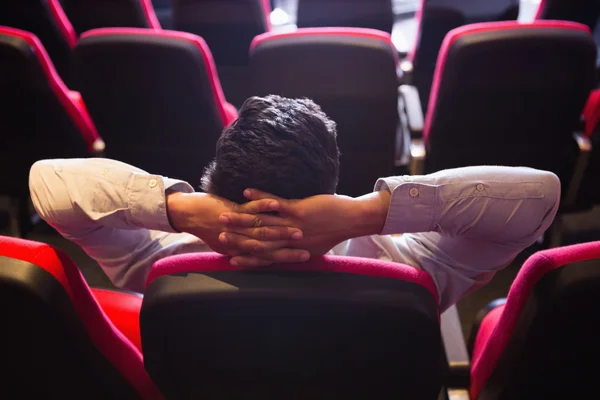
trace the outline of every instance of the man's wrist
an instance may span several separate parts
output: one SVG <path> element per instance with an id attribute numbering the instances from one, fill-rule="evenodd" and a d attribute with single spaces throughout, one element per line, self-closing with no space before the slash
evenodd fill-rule
<path id="1" fill-rule="evenodd" d="M 166 201 L 165 199 L 167 217 L 170 225 L 173 230 L 178 233 L 183 232 L 183 227 L 179 226 L 180 224 L 179 212 L 181 199 L 186 194 L 181 192 L 175 191 L 167 191 L 165 194 Z"/>
<path id="2" fill-rule="evenodd" d="M 380 190 L 354 199 L 355 205 L 353 216 L 353 228 L 352 237 L 356 237 L 374 235 L 378 235 L 383 230 L 387 217 L 390 202 L 391 194 L 388 190 Z"/>

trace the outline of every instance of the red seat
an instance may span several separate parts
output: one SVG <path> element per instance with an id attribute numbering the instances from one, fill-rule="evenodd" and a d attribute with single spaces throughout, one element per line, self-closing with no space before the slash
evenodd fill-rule
<path id="1" fill-rule="evenodd" d="M 188 33 L 134 28 L 104 28 L 84 33 L 74 51 L 75 67 L 80 78 L 81 92 L 92 116 L 107 143 L 107 156 L 152 171 L 174 178 L 184 179 L 194 185 L 199 183 L 203 170 L 213 158 L 216 141 L 224 127 L 231 123 L 237 116 L 236 110 L 225 100 L 211 54 L 205 42 L 199 37 Z"/>
<path id="2" fill-rule="evenodd" d="M 248 51 L 250 44 L 255 36 L 271 30 L 270 16 L 271 10 L 269 0 L 172 0 L 172 17 L 173 29 L 186 32 L 192 33 L 201 37 L 206 41 L 213 55 L 226 96 L 236 107 L 240 107 L 245 100 L 252 95 L 252 87 L 248 73 Z"/>
<path id="3" fill-rule="evenodd" d="M 146 368 L 167 398 L 250 398 L 273 399 L 391 398 L 430 399 L 437 398 L 443 383 L 442 379 L 446 368 L 440 332 L 437 292 L 429 275 L 423 271 L 400 264 L 369 259 L 342 257 L 315 258 L 306 263 L 278 265 L 258 270 L 243 270 L 230 266 L 227 257 L 212 253 L 197 253 L 169 257 L 156 262 L 148 278 L 141 315 L 141 328 Z"/>
<path id="4" fill-rule="evenodd" d="M 255 95 L 277 94 L 288 97 L 308 97 L 315 101 L 337 124 L 338 142 L 341 153 L 341 168 L 338 192 L 347 195 L 358 196 L 371 191 L 376 178 L 393 174 L 396 156 L 401 153 L 402 137 L 397 138 L 398 114 L 396 69 L 398 64 L 398 56 L 388 34 L 380 31 L 356 28 L 304 28 L 290 33 L 266 33 L 255 38 L 250 49 L 250 64 Z"/>
<path id="5" fill-rule="evenodd" d="M 512 285 L 505 303 L 493 309 L 483 316 L 478 329 L 473 332 L 471 395 L 473 399 L 553 399 L 565 398 L 580 399 L 587 398 L 597 390 L 597 377 L 600 370 L 597 361 L 600 356 L 600 346 L 598 339 L 600 292 L 600 242 L 591 242 L 537 252 L 526 261 Z"/>
<path id="6" fill-rule="evenodd" d="M 0 167 L 11 173 L 0 174 L 0 195 L 8 195 L 22 200 L 22 223 L 26 225 L 28 214 L 28 176 L 31 165 L 36 161 L 43 158 L 84 157 L 104 149 L 104 145 L 77 92 L 69 91 L 57 73 L 44 48 L 36 36 L 31 33 L 7 27 L 0 27 L 0 89 L 2 97 L 0 101 L 0 127 L 6 142 L 0 151 Z"/>
<path id="7" fill-rule="evenodd" d="M 497 21 L 516 20 L 519 13 L 519 0 L 481 0 L 477 1 L 469 0 L 421 0 L 421 4 L 416 16 L 418 31 L 412 50 L 408 53 L 408 60 L 412 63 L 411 83 L 417 87 L 420 96 L 423 112 L 427 113 L 430 92 L 439 52 L 445 37 L 451 30 L 468 24 Z"/>
<path id="8" fill-rule="evenodd" d="M 77 34 L 80 35 L 85 32 L 92 29 L 108 27 L 131 27 L 142 28 L 161 29 L 161 26 L 155 13 L 153 5 L 151 0 L 88 0 L 84 1 L 78 0 L 60 0 L 65 13 L 71 22 Z"/>
<path id="9" fill-rule="evenodd" d="M 562 179 L 563 199 L 570 188 L 581 153 L 574 135 L 579 129 L 581 113 L 594 82 L 596 47 L 587 27 L 576 23 L 560 21 L 541 21 L 533 24 L 521 24 L 517 22 L 500 22 L 468 25 L 451 31 L 444 41 L 440 54 L 423 129 L 423 140 L 426 151 L 424 171 L 429 172 L 471 165 L 492 165 L 527 166 L 554 172 Z"/>
<path id="10" fill-rule="evenodd" d="M 77 38 L 75 31 L 64 13 L 59 0 L 18 0 L 8 1 L 0 1 L 0 25 L 18 29 L 32 33 L 38 37 L 51 58 L 53 63 L 61 77 L 68 85 L 72 84 L 70 69 L 72 47 L 76 44 Z"/>
<path id="11" fill-rule="evenodd" d="M 298 0 L 297 11 L 297 19 L 296 23 L 299 28 L 310 27 L 347 27 L 366 28 L 380 30 L 391 34 L 394 21 L 394 16 L 391 0 Z"/>
<path id="12" fill-rule="evenodd" d="M 0 317 L 3 323 L 0 338 L 3 347 L 2 362 L 4 366 L 2 392 L 6 398 L 82 398 L 89 399 L 124 398 L 159 399 L 163 397 L 145 371 L 141 353 L 127 337 L 139 337 L 139 328 L 134 327 L 137 322 L 126 319 L 139 313 L 140 297 L 130 294 L 104 291 L 95 292 L 101 296 L 96 299 L 75 264 L 62 252 L 46 244 L 20 239 L 0 236 Z M 112 322 L 103 311 L 99 302 L 113 315 Z"/>

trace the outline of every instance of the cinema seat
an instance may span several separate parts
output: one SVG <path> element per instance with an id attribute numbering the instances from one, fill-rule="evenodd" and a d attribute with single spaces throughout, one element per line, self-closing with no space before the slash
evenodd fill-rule
<path id="1" fill-rule="evenodd" d="M 436 399 L 442 386 L 445 368 L 440 332 L 437 292 L 429 275 L 412 267 L 377 260 L 343 257 L 316 258 L 306 263 L 278 265 L 260 270 L 243 270 L 231 266 L 226 257 L 213 253 L 196 253 L 165 258 L 155 263 L 148 278 L 141 314 L 141 331 L 146 369 L 167 398 L 234 399 L 304 399 L 385 398 Z"/>
<path id="2" fill-rule="evenodd" d="M 129 319 L 139 308 L 141 300 L 137 295 L 106 291 L 98 297 L 90 290 L 76 265 L 62 252 L 46 244 L 20 239 L 0 236 L 0 317 L 3 325 L 0 331 L 0 341 L 3 347 L 1 361 L 3 367 L 2 396 L 6 398 L 139 399 L 161 399 L 162 395 L 145 371 L 141 352 L 128 337 L 139 337 L 139 328 L 131 327 Z M 114 320 L 109 319 L 100 306 L 105 302 Z"/>
<path id="3" fill-rule="evenodd" d="M 151 0 L 88 0 L 84 1 L 78 0 L 60 0 L 65 13 L 71 22 L 77 34 L 80 35 L 86 31 L 98 28 L 113 27 L 129 27 L 142 28 L 161 29 L 161 26 L 155 13 L 153 5 Z"/>
<path id="4" fill-rule="evenodd" d="M 214 157 L 215 145 L 221 131 L 237 117 L 236 109 L 225 100 L 210 51 L 202 39 L 189 33 L 133 28 L 105 28 L 84 32 L 74 51 L 75 68 L 80 78 L 81 93 L 97 126 L 107 143 L 107 156 L 134 165 L 147 171 L 185 180 L 197 187 L 204 169 Z"/>
<path id="5" fill-rule="evenodd" d="M 250 63 L 254 92 L 258 95 L 278 94 L 288 97 L 308 97 L 320 105 L 324 112 L 337 123 L 338 143 L 341 153 L 341 167 L 338 193 L 354 196 L 358 196 L 371 191 L 378 177 L 393 175 L 396 159 L 400 157 L 403 138 L 397 137 L 398 115 L 397 75 L 396 70 L 398 63 L 397 53 L 387 33 L 369 29 L 351 28 L 304 28 L 290 33 L 266 33 L 255 38 L 250 49 Z"/>
<path id="6" fill-rule="evenodd" d="M 542 251 L 535 254 L 526 261 L 512 285 L 505 301 L 499 301 L 482 311 L 472 333 L 471 399 L 577 399 L 590 398 L 597 389 L 597 378 L 600 368 L 597 361 L 600 356 L 600 343 L 597 338 L 600 321 L 598 310 L 600 303 L 600 242 L 591 242 Z"/>
<path id="7" fill-rule="evenodd" d="M 0 26 L 10 27 L 29 32 L 37 36 L 50 56 L 51 60 L 62 79 L 67 85 L 71 85 L 71 74 L 70 65 L 72 48 L 76 45 L 77 37 L 75 31 L 64 13 L 59 0 L 5 0 L 0 2 Z"/>
<path id="8" fill-rule="evenodd" d="M 0 174 L 0 195 L 8 196 L 15 199 L 14 216 L 19 215 L 17 226 L 13 226 L 13 234 L 25 234 L 30 227 L 28 202 L 29 196 L 28 179 L 29 169 L 34 162 L 44 158 L 83 157 L 99 154 L 104 148 L 104 144 L 87 112 L 79 94 L 68 89 L 58 75 L 48 55 L 38 38 L 31 33 L 8 27 L 0 27 L 0 91 L 2 95 L 0 102 L 0 127 L 4 143 L 0 148 L 0 167 L 6 173 Z"/>
<path id="9" fill-rule="evenodd" d="M 299 28 L 312 27 L 349 27 L 366 28 L 380 30 L 391 34 L 394 21 L 394 15 L 392 5 L 392 0 L 347 0 L 343 1 L 337 0 L 298 0 L 297 11 L 297 25 Z"/>
<path id="10" fill-rule="evenodd" d="M 403 60 L 403 68 L 409 71 L 409 83 L 417 87 L 421 101 L 421 106 L 425 114 L 427 113 L 428 101 L 439 51 L 446 35 L 453 29 L 469 24 L 487 22 L 511 20 L 516 20 L 519 13 L 519 0 L 480 0 L 476 1 L 470 0 L 421 0 L 421 5 L 416 14 L 416 19 L 418 26 L 418 32 L 412 48 L 406 60 Z"/>
<path id="11" fill-rule="evenodd" d="M 252 95 L 252 87 L 248 73 L 248 51 L 250 44 L 255 36 L 267 32 L 271 29 L 270 17 L 271 7 L 268 0 L 172 0 L 172 13 L 173 29 L 198 35 L 206 41 L 213 55 L 226 96 L 236 107 L 240 107 L 245 100 Z"/>
<path id="12" fill-rule="evenodd" d="M 418 101 L 407 88 L 401 88 L 407 109 L 406 115 L 416 123 L 407 125 L 416 133 L 422 128 L 422 148 L 417 142 L 413 149 L 414 161 L 412 173 L 432 172 L 444 169 L 473 165 L 527 166 L 555 172 L 561 180 L 564 200 L 571 193 L 576 193 L 578 188 L 569 184 L 580 179 L 573 174 L 580 172 L 577 165 L 589 148 L 583 135 L 574 135 L 579 129 L 581 113 L 594 82 L 596 47 L 587 27 L 576 23 L 560 21 L 542 21 L 532 24 L 522 24 L 515 22 L 500 22 L 468 25 L 451 31 L 445 39 L 439 56 L 429 103 L 429 109 L 423 126 Z"/>
<path id="13" fill-rule="evenodd" d="M 596 0 L 581 0 L 577 1 L 569 0 L 541 0 L 538 7 L 535 18 L 537 20 L 562 20 L 576 22 L 587 25 L 592 32 L 596 29 L 597 22 L 600 17 L 600 3 Z"/>

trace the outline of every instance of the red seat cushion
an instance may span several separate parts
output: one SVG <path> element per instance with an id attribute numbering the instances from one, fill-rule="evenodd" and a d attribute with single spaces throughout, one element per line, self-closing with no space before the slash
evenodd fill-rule
<path id="1" fill-rule="evenodd" d="M 597 127 L 600 120 L 600 90 L 595 90 L 591 92 L 583 112 L 585 121 L 585 129 L 584 134 L 589 138 Z"/>

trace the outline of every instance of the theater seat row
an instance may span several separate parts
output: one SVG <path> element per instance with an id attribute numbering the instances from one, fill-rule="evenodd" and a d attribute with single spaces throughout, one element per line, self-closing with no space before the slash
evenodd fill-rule
<path id="1" fill-rule="evenodd" d="M 3 348 L 3 394 L 9 398 L 125 398 L 158 399 L 200 398 L 209 399 L 240 398 L 282 399 L 385 398 L 400 396 L 412 399 L 436 399 L 443 389 L 470 386 L 471 399 L 585 398 L 595 390 L 600 348 L 597 339 L 600 272 L 600 241 L 537 252 L 525 262 L 506 298 L 487 307 L 474 327 L 471 343 L 472 368 L 463 384 L 451 383 L 455 368 L 449 368 L 442 345 L 437 292 L 428 274 L 404 265 L 377 260 L 342 257 L 321 257 L 302 264 L 278 265 L 258 271 L 234 269 L 224 256 L 209 252 L 168 257 L 156 263 L 149 275 L 144 296 L 115 290 L 89 289 L 76 265 L 64 253 L 45 244 L 0 236 L 0 316 L 3 322 L 0 338 Z"/>

